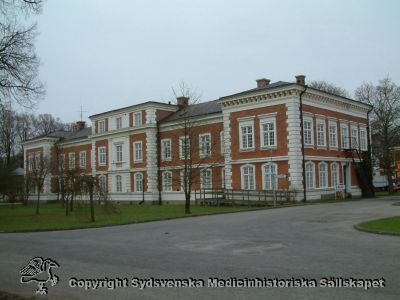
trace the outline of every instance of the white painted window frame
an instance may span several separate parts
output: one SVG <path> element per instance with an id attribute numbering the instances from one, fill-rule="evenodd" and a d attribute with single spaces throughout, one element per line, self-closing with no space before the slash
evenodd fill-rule
<path id="1" fill-rule="evenodd" d="M 329 130 L 328 128 L 329 136 L 329 148 L 334 149 L 338 149 L 338 136 L 337 123 L 335 122 L 328 122 Z M 334 138 L 332 138 L 331 128 L 335 128 L 334 133 Z M 336 143 L 332 144 L 332 142 L 333 141 Z"/>
<path id="2" fill-rule="evenodd" d="M 172 175 L 173 175 L 171 171 L 164 171 L 162 174 L 162 187 L 164 192 L 172 192 L 173 188 L 173 179 Z M 170 180 L 169 184 L 167 185 L 166 175 L 167 176 L 169 176 L 168 182 Z"/>
<path id="3" fill-rule="evenodd" d="M 319 119 L 316 120 L 317 139 L 317 147 L 327 148 L 326 147 L 327 143 L 326 142 L 326 124 L 325 120 Z M 319 129 L 321 125 L 323 129 L 322 132 Z M 322 135 L 322 141 L 320 138 L 320 132 Z"/>
<path id="4" fill-rule="evenodd" d="M 306 190 L 309 189 L 314 189 L 316 184 L 315 183 L 316 180 L 315 175 L 315 163 L 313 162 L 306 162 L 305 167 L 305 177 L 307 178 L 303 179 L 306 181 Z M 307 174 L 311 172 L 308 170 L 308 166 L 311 166 L 311 170 L 312 180 L 310 184 L 310 182 L 308 179 L 308 178 Z"/>
<path id="5" fill-rule="evenodd" d="M 68 165 L 69 169 L 75 169 L 76 167 L 76 156 L 75 152 L 69 152 L 68 155 Z"/>
<path id="6" fill-rule="evenodd" d="M 277 134 L 276 121 L 276 117 L 259 117 L 260 134 L 261 148 L 276 148 L 277 146 Z M 272 124 L 273 128 L 272 133 L 273 131 L 274 140 L 272 145 L 270 144 L 269 133 L 267 139 L 267 144 L 266 142 L 264 134 L 265 134 L 264 125 L 266 124 Z M 270 130 L 267 131 L 270 132 Z"/>
<path id="7" fill-rule="evenodd" d="M 142 117 L 142 113 L 141 111 L 139 112 L 135 112 L 133 115 L 133 125 L 136 126 L 141 126 L 143 123 Z"/>
<path id="8" fill-rule="evenodd" d="M 202 158 L 209 156 L 211 156 L 212 152 L 211 137 L 211 133 L 208 132 L 208 133 L 199 134 L 199 156 Z M 208 140 L 208 142 L 207 141 L 203 141 L 203 138 L 207 138 Z M 207 146 L 208 143 L 208 147 Z"/>
<path id="9" fill-rule="evenodd" d="M 98 147 L 98 157 L 99 161 L 98 165 L 101 166 L 105 166 L 107 162 L 106 151 L 106 147 L 104 146 L 100 146 L 102 147 Z M 102 153 L 102 150 L 104 150 L 104 153 Z M 102 161 L 102 158 L 104 158 L 104 161 Z"/>
<path id="10" fill-rule="evenodd" d="M 135 141 L 137 142 L 133 142 L 133 159 L 135 163 L 143 162 L 143 141 Z"/>
<path id="11" fill-rule="evenodd" d="M 329 186 L 328 179 L 328 164 L 325 162 L 322 162 L 318 163 L 318 172 L 319 184 L 319 188 L 327 188 Z M 323 179 L 324 183 L 324 185 L 321 185 L 321 179 Z M 321 167 L 324 167 L 324 169 L 323 173 L 321 171 Z M 323 178 L 322 176 L 321 173 L 322 174 L 324 174 Z"/>
<path id="12" fill-rule="evenodd" d="M 250 119 L 252 120 L 245 120 L 239 121 L 239 136 L 240 146 L 240 150 L 245 151 L 255 150 L 254 129 L 254 119 Z M 250 127 L 251 129 L 251 134 L 247 133 L 246 134 L 246 148 L 243 142 L 243 135 L 242 128 L 244 128 L 245 127 Z M 249 146 L 249 137 L 251 137 L 251 146 Z"/>
<path id="13" fill-rule="evenodd" d="M 206 169 L 201 170 L 200 175 L 200 185 L 202 189 L 210 189 L 214 186 L 213 185 L 212 169 L 208 168 Z M 205 177 L 206 174 L 208 174 L 209 178 L 207 179 Z M 206 182 L 204 181 L 206 180 L 204 179 L 209 180 L 209 182 Z M 207 185 L 205 184 L 207 183 Z"/>
<path id="14" fill-rule="evenodd" d="M 81 169 L 85 169 L 86 167 L 87 159 L 87 155 L 86 151 L 80 151 L 79 154 L 79 158 L 80 164 L 79 164 Z"/>
<path id="15" fill-rule="evenodd" d="M 179 139 L 179 156 L 181 160 L 188 159 L 190 159 L 191 151 L 190 152 L 191 142 L 189 136 L 180 136 Z M 184 147 L 184 141 L 186 138 L 186 147 L 185 151 L 188 151 L 187 155 L 185 155 L 183 147 Z"/>
<path id="16" fill-rule="evenodd" d="M 144 177 L 143 172 L 135 172 L 134 175 L 134 191 L 137 192 L 143 192 L 144 188 Z M 140 181 L 139 179 L 140 176 Z"/>
<path id="17" fill-rule="evenodd" d="M 241 185 L 242 189 L 247 190 L 255 190 L 256 188 L 255 168 L 255 165 L 250 164 L 246 164 L 240 167 L 241 171 Z M 245 182 L 245 176 L 251 176 L 253 181 L 253 187 L 250 185 L 248 189 L 246 189 Z M 252 168 L 252 172 L 247 175 L 244 173 L 245 168 Z M 250 184 L 250 179 L 249 182 Z"/>
<path id="18" fill-rule="evenodd" d="M 166 138 L 161 140 L 161 151 L 162 161 L 171 161 L 172 159 L 172 141 L 170 138 Z M 165 147 L 165 143 L 167 143 L 170 145 L 167 147 Z M 166 155 L 168 152 L 169 156 L 166 156 Z M 168 150 L 168 151 L 165 150 L 169 149 Z"/>
<path id="19" fill-rule="evenodd" d="M 269 162 L 262 165 L 262 185 L 264 190 L 272 190 L 273 188 L 277 189 L 278 187 L 278 176 L 277 178 L 278 172 L 278 167 L 277 163 L 273 163 Z M 274 173 L 268 173 L 266 172 L 266 168 L 270 166 L 273 166 L 275 171 Z M 270 176 L 269 183 L 270 187 L 267 187 L 266 181 L 267 182 L 266 178 L 267 174 Z"/>
<path id="20" fill-rule="evenodd" d="M 307 146 L 314 146 L 314 125 L 313 118 L 304 116 L 303 119 L 303 135 L 304 145 Z M 306 138 L 306 132 L 310 131 L 310 142 L 309 144 Z M 306 123 L 310 123 L 310 130 L 306 129 Z"/>

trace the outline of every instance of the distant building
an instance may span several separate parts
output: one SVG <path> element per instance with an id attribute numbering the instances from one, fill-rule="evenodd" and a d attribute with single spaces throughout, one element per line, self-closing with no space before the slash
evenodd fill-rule
<path id="1" fill-rule="evenodd" d="M 250 190 L 289 189 L 298 190 L 297 200 L 303 199 L 303 190 L 305 186 L 307 199 L 318 199 L 324 194 L 334 192 L 336 185 L 343 184 L 348 194 L 360 197 L 361 191 L 356 162 L 360 161 L 361 157 L 353 158 L 352 150 L 359 154 L 368 149 L 369 142 L 367 114 L 371 106 L 354 100 L 334 95 L 305 86 L 305 76 L 299 75 L 294 82 L 275 82 L 265 79 L 258 80 L 255 88 L 207 102 L 192 105 L 189 98 L 179 97 L 177 105 L 150 101 L 90 116 L 92 127 L 86 129 L 81 121 L 77 123 L 77 129 L 73 132 L 58 131 L 48 135 L 35 138 L 24 143 L 25 172 L 30 172 L 30 162 L 38 155 L 51 156 L 54 143 L 61 137 L 62 158 L 69 168 L 78 168 L 87 173 L 98 177 L 100 182 L 109 193 L 113 200 L 141 200 L 144 191 L 146 201 L 158 200 L 158 191 L 161 190 L 163 200 L 183 200 L 183 195 L 179 184 L 182 174 L 181 146 L 183 137 L 179 125 L 182 119 L 182 109 L 196 121 L 198 138 L 189 142 L 199 148 L 197 154 L 209 168 L 201 171 L 192 189 L 209 188 L 246 189 Z M 48 178 L 44 190 L 45 199 L 53 198 L 57 188 L 54 179 Z M 161 175 L 158 181 L 158 169 Z"/>

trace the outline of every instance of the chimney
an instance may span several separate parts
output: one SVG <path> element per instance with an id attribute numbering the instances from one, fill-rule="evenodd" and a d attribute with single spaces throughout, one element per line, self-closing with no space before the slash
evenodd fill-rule
<path id="1" fill-rule="evenodd" d="M 257 88 L 263 88 L 269 85 L 270 81 L 269 79 L 261 78 L 263 79 L 258 79 L 256 80 L 257 84 Z"/>
<path id="2" fill-rule="evenodd" d="M 295 75 L 296 81 L 296 83 L 300 85 L 305 85 L 305 76 L 303 75 L 297 75 L 296 77 Z"/>
<path id="3" fill-rule="evenodd" d="M 79 131 L 85 128 L 85 121 L 77 121 L 75 126 L 75 130 L 78 131 Z"/>
<path id="4" fill-rule="evenodd" d="M 183 107 L 184 107 L 188 106 L 189 100 L 189 98 L 184 96 L 179 96 L 181 97 L 177 97 L 177 102 L 178 106 Z"/>

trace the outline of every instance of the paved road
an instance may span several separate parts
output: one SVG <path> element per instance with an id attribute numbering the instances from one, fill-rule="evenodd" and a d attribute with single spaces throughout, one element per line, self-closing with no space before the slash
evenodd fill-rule
<path id="1" fill-rule="evenodd" d="M 34 256 L 51 257 L 61 265 L 55 272 L 60 278 L 59 284 L 49 288 L 48 299 L 176 299 L 245 299 L 400 299 L 400 237 L 377 235 L 357 231 L 351 226 L 361 221 L 400 214 L 400 206 L 391 206 L 393 202 L 400 201 L 399 197 L 321 205 L 297 207 L 173 220 L 105 228 L 41 233 L 0 234 L 0 290 L 30 297 L 35 289 L 34 284 L 19 284 L 19 269 Z M 80 288 L 70 288 L 67 283 L 71 277 L 81 278 L 128 277 L 151 278 L 200 278 L 207 279 L 215 276 L 223 278 L 235 277 L 302 278 L 319 279 L 326 276 L 365 278 L 385 278 L 387 287 L 364 290 L 359 288 L 148 288 L 141 290 L 133 287 L 110 290 L 102 289 L 86 291 Z"/>

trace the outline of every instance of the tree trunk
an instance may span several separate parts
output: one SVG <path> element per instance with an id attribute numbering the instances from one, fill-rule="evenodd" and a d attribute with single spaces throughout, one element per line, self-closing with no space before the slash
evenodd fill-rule
<path id="1" fill-rule="evenodd" d="M 71 194 L 70 205 L 70 211 L 72 212 L 73 211 L 73 207 L 74 193 Z"/>
<path id="2" fill-rule="evenodd" d="M 190 199 L 190 193 L 185 193 L 185 214 L 191 214 Z"/>
<path id="3" fill-rule="evenodd" d="M 69 214 L 69 208 L 68 197 L 65 197 L 65 201 L 66 215 L 67 217 Z"/>
<path id="4" fill-rule="evenodd" d="M 91 218 L 91 221 L 94 222 L 95 222 L 94 206 L 93 193 L 93 186 L 92 186 L 90 188 L 89 186 L 90 200 Z"/>
<path id="5" fill-rule="evenodd" d="M 40 188 L 38 187 L 37 202 L 36 209 L 36 213 L 38 216 L 39 212 L 39 208 L 40 194 Z"/>

